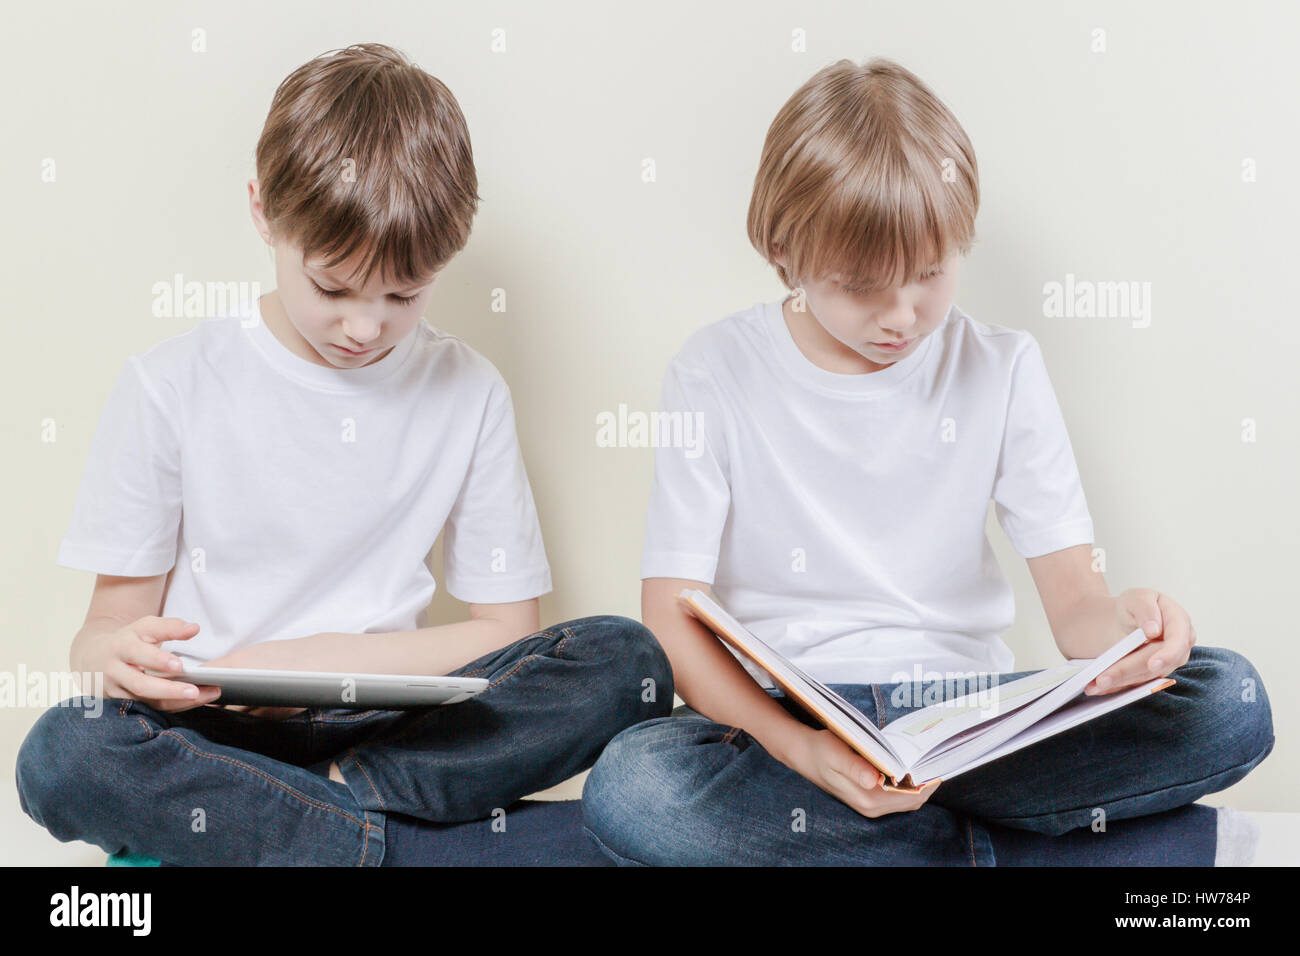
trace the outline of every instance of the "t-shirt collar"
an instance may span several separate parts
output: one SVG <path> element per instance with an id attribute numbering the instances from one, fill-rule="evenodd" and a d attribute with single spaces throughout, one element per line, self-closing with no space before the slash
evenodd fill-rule
<path id="1" fill-rule="evenodd" d="M 320 365 L 307 360 L 288 349 L 268 327 L 262 315 L 259 299 L 254 299 L 240 316 L 243 327 L 259 353 L 280 373 L 300 383 L 316 388 L 333 391 L 349 391 L 371 386 L 387 378 L 401 366 L 413 348 L 418 332 L 418 326 L 399 342 L 381 359 L 361 367 L 344 369 Z"/>
<path id="2" fill-rule="evenodd" d="M 838 373 L 821 368 L 807 358 L 793 339 L 783 315 L 784 298 L 764 305 L 765 323 L 774 341 L 775 348 L 782 364 L 796 380 L 816 390 L 850 396 L 866 396 L 879 395 L 890 391 L 915 373 L 924 363 L 934 347 L 934 340 L 947 325 L 955 307 L 951 305 L 942 323 L 922 341 L 918 347 L 907 355 L 882 369 L 867 373 Z"/>

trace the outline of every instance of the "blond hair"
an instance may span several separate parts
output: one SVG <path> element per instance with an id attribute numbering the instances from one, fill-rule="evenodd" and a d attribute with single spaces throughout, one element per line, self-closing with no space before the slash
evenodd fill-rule
<path id="1" fill-rule="evenodd" d="M 364 256 L 358 269 L 364 285 L 379 267 L 401 286 L 427 279 L 466 245 L 479 198 L 468 130 L 457 101 L 445 85 L 407 60 L 399 51 L 380 43 L 363 43 L 324 53 L 295 70 L 277 87 L 255 154 L 262 206 L 274 239 L 286 238 L 302 248 L 304 260 L 319 254 L 329 270 L 361 252 Z"/>
<path id="2" fill-rule="evenodd" d="M 893 61 L 877 57 L 860 66 L 844 59 L 819 70 L 782 106 L 767 134 L 748 212 L 748 232 L 752 244 L 777 271 L 787 287 L 794 288 L 793 279 L 825 278 L 835 272 L 868 290 L 888 287 L 901 276 L 911 281 L 953 251 L 967 252 L 974 239 L 974 224 L 979 202 L 978 170 L 972 145 L 956 118 L 918 77 Z M 786 257 L 786 268 L 775 261 L 778 256 Z"/>

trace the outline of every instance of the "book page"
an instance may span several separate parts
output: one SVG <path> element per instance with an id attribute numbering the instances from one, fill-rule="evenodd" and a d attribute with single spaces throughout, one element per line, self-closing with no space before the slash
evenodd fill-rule
<path id="1" fill-rule="evenodd" d="M 808 675 L 787 659 L 782 658 L 793 673 L 806 682 L 826 698 L 828 702 L 836 706 L 844 716 L 874 738 L 884 746 L 890 746 L 887 739 L 874 722 L 834 690 Z M 770 649 L 772 654 L 781 655 L 755 636 L 754 641 Z"/>
<path id="2" fill-rule="evenodd" d="M 1148 640 L 1140 628 L 1131 632 L 1096 659 L 1072 663 L 1082 664 L 1074 675 L 1028 705 L 1020 708 L 981 732 L 939 754 L 926 757 L 916 766 L 914 776 L 921 775 L 920 784 L 926 779 L 949 776 L 962 771 L 976 759 L 997 748 L 1020 732 L 1053 712 L 1081 693 L 1086 685 L 1098 674 Z"/>
<path id="3" fill-rule="evenodd" d="M 962 773 L 1097 717 L 1176 683 L 1174 678 L 1156 678 L 1130 689 L 1109 694 L 1093 696 L 1081 695 L 1054 713 L 1032 725 L 993 750 L 961 766 L 957 771 L 948 773 L 949 778 L 958 773 Z"/>
<path id="4" fill-rule="evenodd" d="M 1043 695 L 1075 675 L 1087 662 L 1071 662 L 1011 681 L 986 687 L 950 701 L 942 701 L 914 711 L 889 723 L 883 732 L 898 753 L 909 765 L 922 756 L 934 756 L 952 746 L 980 733 L 999 720 Z"/>

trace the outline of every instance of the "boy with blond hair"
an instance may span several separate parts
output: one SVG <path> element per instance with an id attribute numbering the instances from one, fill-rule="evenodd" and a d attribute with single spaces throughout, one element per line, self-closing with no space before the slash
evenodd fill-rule
<path id="1" fill-rule="evenodd" d="M 468 134 L 459 106 L 446 86 L 385 45 L 363 44 L 317 57 L 287 77 L 276 92 L 257 150 L 249 207 L 258 232 L 274 250 L 277 286 L 242 314 L 209 319 L 126 362 L 103 413 L 58 563 L 98 573 L 86 620 L 71 649 L 73 671 L 102 675 L 105 707 L 97 720 L 65 705 L 42 714 L 19 753 L 17 779 L 23 809 L 58 838 L 175 863 L 372 865 L 420 856 L 421 822 L 481 820 L 588 767 L 616 731 L 669 711 L 673 694 L 667 661 L 647 628 L 622 616 L 591 616 L 539 630 L 538 597 L 552 590 L 549 566 L 517 439 L 510 390 L 493 365 L 459 339 L 423 323 L 435 276 L 466 243 L 479 196 Z M 489 679 L 487 690 L 464 703 L 408 711 L 217 707 L 218 689 L 146 674 L 180 671 L 182 659 L 234 667 L 469 676 Z M 426 628 L 425 613 L 436 585 L 425 560 L 444 529 L 445 587 L 469 606 L 469 621 Z"/>
<path id="2" fill-rule="evenodd" d="M 879 58 L 860 66 L 843 60 L 818 72 L 782 107 L 767 135 L 749 210 L 749 237 L 792 294 L 729 316 L 694 333 L 669 365 L 661 392 L 664 412 L 696 413 L 703 426 L 702 454 L 659 447 L 642 560 L 643 619 L 667 650 L 685 708 L 620 733 L 603 752 L 584 785 L 586 829 L 616 862 L 636 864 L 992 864 L 995 856 L 984 821 L 1054 835 L 1095 822 L 1098 808 L 1113 820 L 1179 807 L 1241 780 L 1273 747 L 1271 711 L 1257 672 L 1238 652 L 1199 645 L 1188 613 L 1165 593 L 1137 587 L 1112 596 L 1093 562 L 1093 528 L 1067 432 L 1037 343 L 1029 332 L 977 322 L 954 305 L 958 260 L 972 244 L 980 193 L 974 151 L 959 123 L 924 83 L 897 64 Z M 734 617 L 805 672 L 830 685 L 883 728 L 934 691 L 912 677 L 924 674 L 1021 676 L 1000 636 L 1013 622 L 1013 595 L 984 534 L 990 497 L 1002 528 L 1029 566 L 1058 648 L 1068 658 L 1094 658 L 1137 627 L 1149 640 L 1098 677 L 1087 693 L 1108 693 L 1170 673 L 1175 686 L 917 793 L 883 789 L 881 775 L 838 737 L 818 725 L 676 603 L 682 588 L 709 590 Z"/>

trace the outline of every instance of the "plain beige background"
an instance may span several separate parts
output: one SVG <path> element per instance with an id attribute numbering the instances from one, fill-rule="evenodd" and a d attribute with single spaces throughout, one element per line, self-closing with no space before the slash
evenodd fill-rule
<path id="1" fill-rule="evenodd" d="M 1295 36 L 1300 20 L 1290 5 L 1163 3 L 701 3 L 670 0 L 618 10 L 602 3 L 46 4 L 14 8 L 3 68 L 7 117 L 3 152 L 4 373 L 0 422 L 6 445 L 0 670 L 63 670 L 94 576 L 54 565 L 101 406 L 124 360 L 198 321 L 151 316 L 152 284 L 172 279 L 274 283 L 269 257 L 248 218 L 245 183 L 253 174 L 253 149 L 276 84 L 301 63 L 326 50 L 371 39 L 397 46 L 454 90 L 469 122 L 484 201 L 468 247 L 440 279 L 426 320 L 460 336 L 495 362 L 513 388 L 522 443 L 557 587 L 541 602 L 544 624 L 599 612 L 639 616 L 638 563 L 653 451 L 596 446 L 599 412 L 654 409 L 665 364 L 692 330 L 783 291 L 744 236 L 748 196 L 767 127 L 782 102 L 815 70 L 840 57 L 891 56 L 920 74 L 954 110 L 975 143 L 983 184 L 978 246 L 963 267 L 956 303 L 981 321 L 1030 330 L 1041 344 L 1070 430 L 1112 590 L 1141 585 L 1167 592 L 1191 611 L 1201 643 L 1231 646 L 1254 660 L 1271 694 L 1278 742 L 1272 755 L 1240 784 L 1203 801 L 1256 810 L 1295 810 L 1297 702 L 1284 683 L 1300 664 L 1295 631 L 1297 332 L 1291 289 L 1298 213 Z M 1043 285 L 1066 278 L 1152 283 L 1152 321 L 1044 317 Z M 990 537 L 1018 596 L 1018 621 L 1008 637 L 1022 669 L 1059 661 L 1025 565 L 990 518 Z M 20 813 L 12 783 L 0 785 L 0 845 L 6 862 L 102 862 L 86 844 L 58 845 Z M 11 781 L 14 753 L 38 709 L 0 707 L 0 762 Z M 453 620 L 464 608 L 439 595 L 434 620 Z M 490 311 L 494 288 L 507 291 L 507 312 Z M 56 181 L 42 182 L 43 162 L 53 159 Z M 654 160 L 655 182 L 642 181 L 645 159 Z M 505 51 L 493 52 L 494 29 L 504 30 Z M 200 29 L 207 52 L 191 50 Z M 50 419 L 58 440 L 41 439 Z"/>

